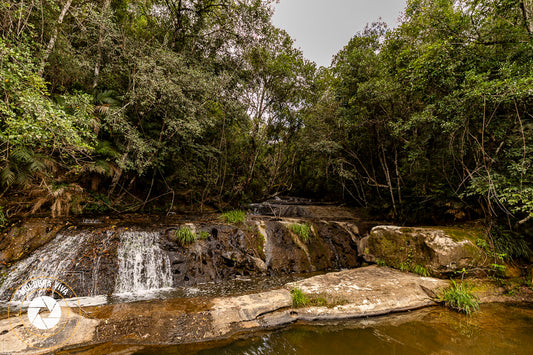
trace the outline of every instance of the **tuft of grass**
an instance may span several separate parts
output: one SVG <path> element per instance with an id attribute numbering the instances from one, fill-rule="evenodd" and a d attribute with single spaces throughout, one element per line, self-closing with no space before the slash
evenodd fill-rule
<path id="1" fill-rule="evenodd" d="M 227 223 L 231 224 L 235 224 L 244 223 L 246 215 L 246 212 L 245 212 L 241 210 L 231 210 L 233 211 L 229 211 L 222 214 L 222 219 Z"/>
<path id="2" fill-rule="evenodd" d="M 296 288 L 291 291 L 291 294 L 293 303 L 293 307 L 297 308 L 301 307 L 305 307 L 309 305 L 310 305 L 311 301 L 309 297 L 299 288 Z"/>
<path id="3" fill-rule="evenodd" d="M 311 228 L 309 224 L 308 223 L 302 224 L 298 224 L 294 223 L 296 224 L 289 224 L 288 228 L 299 237 L 302 242 L 307 243 L 310 241 L 311 237 Z"/>
<path id="4" fill-rule="evenodd" d="M 197 239 L 197 235 L 192 232 L 190 228 L 186 227 L 184 227 L 179 229 L 174 232 L 174 239 L 179 242 L 182 246 L 186 246 L 194 243 Z"/>
<path id="5" fill-rule="evenodd" d="M 199 239 L 204 240 L 209 238 L 210 237 L 210 233 L 209 233 L 205 231 L 201 231 L 199 234 Z"/>
<path id="6" fill-rule="evenodd" d="M 422 265 L 417 264 L 413 266 L 412 267 L 412 272 L 422 276 L 425 277 L 429 277 L 430 275 L 430 273 L 428 269 Z"/>
<path id="7" fill-rule="evenodd" d="M 466 282 L 462 282 L 458 284 L 452 279 L 452 285 L 442 291 L 442 293 L 439 298 L 441 302 L 442 302 L 448 307 L 459 312 L 469 315 L 473 312 L 479 310 L 479 306 L 478 299 L 472 292 L 472 286 L 469 286 Z"/>
<path id="8" fill-rule="evenodd" d="M 400 262 L 398 265 L 399 270 L 402 271 L 407 272 L 405 271 L 410 271 L 411 269 L 411 267 L 409 263 L 405 262 Z"/>
<path id="9" fill-rule="evenodd" d="M 387 265 L 387 263 L 383 260 L 378 258 L 376 261 L 377 266 L 382 267 L 388 266 Z"/>
<path id="10" fill-rule="evenodd" d="M 333 299 L 328 300 L 327 296 L 322 294 L 314 295 L 310 295 L 306 294 L 299 288 L 294 288 L 291 292 L 292 299 L 294 308 L 309 307 L 307 306 L 322 307 L 333 308 L 337 306 L 347 304 L 348 301 L 341 299 Z"/>

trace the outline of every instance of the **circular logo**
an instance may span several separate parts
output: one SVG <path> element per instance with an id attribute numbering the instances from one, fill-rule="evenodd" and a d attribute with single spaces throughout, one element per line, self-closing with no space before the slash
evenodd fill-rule
<path id="1" fill-rule="evenodd" d="M 8 318 L 13 333 L 23 342 L 30 347 L 38 349 L 50 349 L 59 347 L 67 342 L 74 335 L 80 320 L 79 312 L 81 308 L 77 297 L 72 288 L 65 283 L 55 278 L 49 277 L 38 277 L 27 281 L 18 287 L 13 294 L 8 305 Z"/>
<path id="2" fill-rule="evenodd" d="M 58 302 L 54 299 L 50 297 L 46 296 L 42 296 L 34 299 L 30 302 L 27 313 L 28 318 L 31 324 L 37 328 L 42 330 L 47 329 L 51 329 L 55 327 L 59 322 L 61 318 L 61 308 Z M 41 310 L 47 309 L 49 313 L 47 317 L 43 318 L 41 314 Z"/>

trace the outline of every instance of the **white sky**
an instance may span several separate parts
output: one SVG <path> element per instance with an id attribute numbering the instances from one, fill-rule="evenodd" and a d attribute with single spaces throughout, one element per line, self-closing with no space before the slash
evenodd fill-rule
<path id="1" fill-rule="evenodd" d="M 276 11 L 273 18 L 273 23 L 278 27 L 285 29 L 295 41 L 295 46 L 301 49 L 307 58 L 314 61 L 319 65 L 329 66 L 334 55 L 343 48 L 356 33 L 364 29 L 366 24 L 374 22 L 380 17 L 391 27 L 396 27 L 398 18 L 405 8 L 406 0 L 282 0 L 276 6 Z"/>

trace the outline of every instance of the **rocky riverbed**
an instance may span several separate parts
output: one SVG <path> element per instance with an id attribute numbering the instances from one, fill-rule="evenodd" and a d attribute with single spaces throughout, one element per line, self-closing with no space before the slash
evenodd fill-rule
<path id="1" fill-rule="evenodd" d="M 210 342 L 282 327 L 297 323 L 348 319 L 384 315 L 435 305 L 435 295 L 449 283 L 449 276 L 466 275 L 481 278 L 472 282 L 482 302 L 532 302 L 533 290 L 518 282 L 511 288 L 487 279 L 491 275 L 491 260 L 477 242 L 485 236 L 479 227 L 409 228 L 362 221 L 353 210 L 337 206 L 315 205 L 297 202 L 252 206 L 256 211 L 241 222 L 227 224 L 217 215 L 189 216 L 141 216 L 116 218 L 102 217 L 63 220 L 29 218 L 16 223 L 0 239 L 0 256 L 1 268 L 0 299 L 6 307 L 25 300 L 24 295 L 16 300 L 11 295 L 24 281 L 43 276 L 61 281 L 70 287 L 81 301 L 79 305 L 72 298 L 62 307 L 61 329 L 47 337 L 29 326 L 25 311 L 14 307 L 0 315 L 0 351 L 21 354 L 55 352 L 58 348 L 69 349 L 100 344 L 121 344 L 134 347 L 150 344 L 168 345 Z M 507 265 L 508 272 L 498 277 L 531 279 L 531 269 Z M 186 231 L 195 238 L 186 244 L 178 238 L 180 231 Z M 294 302 L 298 293 L 308 302 L 297 308 Z M 294 227 L 307 228 L 308 235 L 300 235 Z M 39 290 L 43 295 L 54 292 L 53 288 Z"/>
<path id="2" fill-rule="evenodd" d="M 328 320 L 374 316 L 420 308 L 435 304 L 427 294 L 428 290 L 435 292 L 447 285 L 446 281 L 414 275 L 387 268 L 372 266 L 326 274 L 287 284 L 280 289 L 233 297 L 177 299 L 85 307 L 73 317 L 71 326 L 78 323 L 71 338 L 65 341 L 63 347 L 68 347 L 109 342 L 133 344 L 177 344 L 218 340 L 244 333 L 281 327 L 300 321 Z M 13 328 L 25 327 L 22 323 L 14 323 L 5 318 L 0 323 L 0 342 L 13 353 L 46 353 L 46 350 L 32 350 L 31 346 L 42 348 L 47 346 L 46 341 L 27 332 L 25 340 L 26 344 L 21 342 Z M 324 305 L 299 308 L 294 308 L 291 293 L 296 287 L 309 295 L 321 295 L 325 301 Z"/>

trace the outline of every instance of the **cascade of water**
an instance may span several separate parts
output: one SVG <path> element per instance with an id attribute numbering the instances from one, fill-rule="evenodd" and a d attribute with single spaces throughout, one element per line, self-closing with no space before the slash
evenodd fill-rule
<path id="1" fill-rule="evenodd" d="M 0 300 L 9 300 L 14 290 L 22 284 L 27 281 L 37 277 L 43 276 L 61 279 L 72 269 L 72 266 L 79 252 L 84 245 L 88 235 L 85 233 L 60 233 L 50 242 L 40 248 L 25 259 L 19 262 L 9 269 L 8 273 L 0 287 Z"/>
<path id="2" fill-rule="evenodd" d="M 168 288 L 172 287 L 173 283 L 170 260 L 167 254 L 158 245 L 159 234 L 152 232 L 126 232 L 121 234 L 121 240 L 117 252 L 119 268 L 115 286 L 115 294 L 132 293 L 140 293 L 144 291 Z"/>
<path id="3" fill-rule="evenodd" d="M 100 264 L 102 257 L 102 253 L 98 253 L 92 269 L 92 285 L 91 290 L 89 294 L 91 296 L 95 296 L 99 295 L 99 284 Z M 102 248 L 101 250 L 105 251 L 109 246 L 111 240 L 114 234 L 113 232 L 107 230 L 106 237 L 102 243 Z"/>

